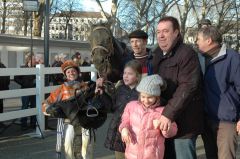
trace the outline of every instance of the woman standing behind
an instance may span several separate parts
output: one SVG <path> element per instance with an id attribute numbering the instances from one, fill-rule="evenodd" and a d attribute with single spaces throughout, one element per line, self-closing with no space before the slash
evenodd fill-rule
<path id="1" fill-rule="evenodd" d="M 162 79 L 159 75 L 155 75 L 147 76 L 142 79 L 140 83 L 136 88 L 139 93 L 140 91 L 139 101 L 133 101 L 127 104 L 123 114 L 121 123 L 119 127 L 119 131 L 121 132 L 122 139 L 126 144 L 125 158 L 130 159 L 163 159 L 164 153 L 164 146 L 165 138 L 173 137 L 177 132 L 177 128 L 176 123 L 172 123 L 170 129 L 167 131 L 161 131 L 159 127 L 159 120 L 162 112 L 164 108 L 160 104 L 160 100 L 161 88 L 159 88 L 165 84 Z"/>
<path id="2" fill-rule="evenodd" d="M 36 76 L 34 75 L 16 75 L 18 76 L 14 76 L 14 81 L 20 85 L 22 89 L 28 88 L 32 88 L 36 87 Z M 22 109 L 35 108 L 36 106 L 36 96 L 34 95 L 30 95 L 28 96 L 23 96 L 21 97 L 22 105 Z M 34 54 L 30 53 L 27 53 L 25 56 L 25 64 L 20 68 L 28 68 L 35 67 L 36 63 L 36 60 Z M 21 130 L 27 130 L 28 128 L 28 117 L 25 117 L 21 118 Z M 35 128 L 36 126 L 36 116 L 31 116 L 30 119 L 30 128 Z"/>
<path id="3" fill-rule="evenodd" d="M 133 100 L 137 100 L 138 96 L 138 92 L 136 91 L 136 87 L 140 80 L 142 71 L 141 65 L 138 61 L 134 60 L 127 62 L 124 69 L 123 80 L 116 90 L 116 94 L 113 100 L 112 107 L 111 112 L 112 110 L 113 116 L 111 122 L 110 122 L 105 143 L 105 147 L 113 151 L 115 151 L 115 158 L 118 159 L 124 159 L 125 145 L 122 141 L 121 139 L 121 135 L 118 131 L 118 128 L 121 121 L 121 117 L 125 107 L 127 103 Z M 103 79 L 101 78 L 97 80 L 97 86 L 100 91 L 102 90 L 98 87 L 102 87 Z"/>

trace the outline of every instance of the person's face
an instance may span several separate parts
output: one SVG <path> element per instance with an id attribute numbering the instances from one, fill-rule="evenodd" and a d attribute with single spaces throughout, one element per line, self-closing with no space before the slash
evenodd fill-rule
<path id="1" fill-rule="evenodd" d="M 157 29 L 157 39 L 159 47 L 165 52 L 168 52 L 171 47 L 173 44 L 179 33 L 179 31 L 177 30 L 174 31 L 173 27 L 172 22 L 168 21 L 162 21 L 158 24 Z"/>
<path id="2" fill-rule="evenodd" d="M 78 71 L 74 68 L 70 68 L 68 69 L 67 69 L 65 73 L 66 75 L 67 80 L 69 81 L 73 81 L 77 79 L 78 77 Z"/>
<path id="3" fill-rule="evenodd" d="M 204 37 L 203 34 L 204 33 L 198 33 L 197 38 L 197 43 L 196 41 L 199 51 L 200 49 L 201 53 L 206 53 L 209 49 L 209 39 Z"/>
<path id="4" fill-rule="evenodd" d="M 132 88 L 133 87 L 137 85 L 138 81 L 137 75 L 135 71 L 130 67 L 126 67 L 124 70 L 123 77 L 124 84 Z"/>
<path id="5" fill-rule="evenodd" d="M 36 60 L 35 56 L 33 56 L 31 61 L 31 58 L 28 62 L 28 67 L 35 67 L 36 63 L 37 63 Z"/>
<path id="6" fill-rule="evenodd" d="M 153 105 L 157 102 L 158 98 L 159 97 L 154 96 L 141 92 L 140 95 L 140 102 L 147 108 Z"/>
<path id="7" fill-rule="evenodd" d="M 136 38 L 131 38 L 130 41 L 131 46 L 134 53 L 134 54 L 141 55 L 145 55 L 146 53 L 146 49 L 147 41 L 146 39 Z"/>

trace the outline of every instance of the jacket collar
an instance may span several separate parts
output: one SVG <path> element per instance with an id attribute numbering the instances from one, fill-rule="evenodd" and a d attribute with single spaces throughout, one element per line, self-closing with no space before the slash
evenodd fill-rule
<path id="1" fill-rule="evenodd" d="M 212 62 L 218 61 L 219 60 L 223 58 L 224 58 L 227 53 L 226 52 L 226 46 L 227 45 L 223 44 L 218 54 L 216 54 L 218 55 L 214 57 L 211 61 Z"/>
<path id="2" fill-rule="evenodd" d="M 81 83 L 79 81 L 73 80 L 75 81 L 69 81 L 63 83 L 67 86 L 71 86 Z"/>
<path id="3" fill-rule="evenodd" d="M 161 53 L 160 57 L 164 58 L 162 59 L 168 58 L 174 55 L 176 50 L 178 47 L 178 46 L 182 44 L 183 42 L 182 36 L 179 34 L 179 35 L 174 41 L 172 45 L 166 55 L 163 55 L 163 53 L 162 49 L 158 46 L 158 48 L 159 48 Z"/>

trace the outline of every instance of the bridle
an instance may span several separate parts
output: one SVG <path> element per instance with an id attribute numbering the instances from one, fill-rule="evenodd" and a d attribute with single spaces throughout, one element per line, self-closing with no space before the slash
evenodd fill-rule
<path id="1" fill-rule="evenodd" d="M 98 26 L 96 27 L 91 31 L 93 32 L 99 30 L 103 30 L 107 31 L 107 32 L 111 38 L 111 44 L 109 45 L 111 45 L 110 49 L 112 50 L 107 49 L 105 46 L 99 45 L 94 46 L 91 51 L 91 55 L 94 56 L 94 51 L 97 49 L 101 49 L 108 53 L 109 55 L 106 57 L 109 58 L 113 53 L 113 45 L 112 40 L 113 40 L 110 30 L 106 27 L 102 26 Z"/>
<path id="2" fill-rule="evenodd" d="M 106 64 L 102 66 L 105 66 L 105 70 L 107 70 L 107 64 L 110 64 L 111 57 L 114 53 L 113 42 L 113 37 L 111 32 L 107 27 L 103 26 L 95 26 L 97 27 L 93 27 L 92 32 L 91 38 L 93 39 L 94 38 L 93 36 L 93 32 L 102 30 L 106 31 L 110 38 L 110 43 L 106 45 L 110 45 L 110 47 L 107 47 L 100 44 L 98 44 L 92 47 L 91 54 L 91 55 L 93 58 L 95 54 L 95 50 L 99 49 L 104 51 L 105 53 L 106 51 L 106 56 L 103 57 L 103 59 L 102 63 Z M 98 71 L 98 75 L 101 77 L 100 71 L 99 73 Z"/>

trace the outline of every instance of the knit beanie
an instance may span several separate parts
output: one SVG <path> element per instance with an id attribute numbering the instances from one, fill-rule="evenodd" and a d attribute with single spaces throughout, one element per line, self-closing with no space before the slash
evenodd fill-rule
<path id="1" fill-rule="evenodd" d="M 138 92 L 147 93 L 145 94 L 156 96 L 160 96 L 161 92 L 160 87 L 164 85 L 164 83 L 162 79 L 159 75 L 155 74 L 153 75 L 147 76 L 142 78 L 142 79 L 136 89 L 137 89 Z"/>

